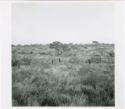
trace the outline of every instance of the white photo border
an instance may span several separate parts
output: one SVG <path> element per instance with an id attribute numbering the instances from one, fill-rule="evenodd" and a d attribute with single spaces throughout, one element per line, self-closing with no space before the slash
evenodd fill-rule
<path id="1" fill-rule="evenodd" d="M 68 108 L 72 108 L 77 109 L 75 108 L 88 109 L 102 109 L 100 108 L 106 109 L 104 108 L 113 109 L 124 109 L 124 76 L 125 78 L 124 69 L 124 65 L 123 61 L 124 53 L 124 37 L 123 18 L 123 1 L 14 1 L 2 2 L 1 0 L 0 5 L 0 107 L 1 109 L 5 109 L 18 108 L 16 107 L 12 107 L 12 92 L 11 87 L 12 83 L 11 62 L 11 44 L 12 40 L 11 31 L 11 8 L 13 3 L 35 3 L 50 2 L 48 3 L 55 2 L 75 2 L 73 3 L 80 2 L 112 2 L 114 5 L 114 30 L 115 46 L 115 107 L 56 107 L 57 108 L 61 109 Z M 27 109 L 27 108 L 32 109 L 37 109 L 46 108 L 46 109 L 50 108 L 54 109 L 55 107 L 19 107 L 22 109 L 22 108 Z"/>

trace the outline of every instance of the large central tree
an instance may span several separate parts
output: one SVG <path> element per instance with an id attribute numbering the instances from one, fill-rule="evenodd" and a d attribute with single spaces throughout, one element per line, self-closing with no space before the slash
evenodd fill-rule
<path id="1" fill-rule="evenodd" d="M 57 51 L 57 55 L 60 55 L 62 52 L 63 44 L 61 42 L 55 41 L 54 42 L 50 44 L 50 48 L 55 49 Z"/>

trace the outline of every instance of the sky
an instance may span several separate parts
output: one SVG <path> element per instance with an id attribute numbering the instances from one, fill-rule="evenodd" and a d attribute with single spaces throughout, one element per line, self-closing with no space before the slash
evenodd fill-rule
<path id="1" fill-rule="evenodd" d="M 114 39 L 113 20 L 113 11 L 114 13 L 113 3 L 109 2 L 92 2 L 88 1 L 90 2 L 51 2 L 31 3 L 13 3 L 12 6 L 12 43 L 15 44 L 45 44 L 50 43 L 54 41 L 59 41 L 63 43 L 90 43 L 93 41 L 98 41 L 101 43 L 114 43 Z"/>

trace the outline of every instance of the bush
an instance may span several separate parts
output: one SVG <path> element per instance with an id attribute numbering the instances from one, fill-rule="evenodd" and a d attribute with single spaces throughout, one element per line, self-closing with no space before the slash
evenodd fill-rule
<path id="1" fill-rule="evenodd" d="M 23 65 L 30 65 L 31 61 L 31 59 L 25 57 L 21 59 L 22 66 Z"/>
<path id="2" fill-rule="evenodd" d="M 20 64 L 20 63 L 18 55 L 16 50 L 12 50 L 12 67 L 18 66 L 19 68 Z"/>
<path id="3" fill-rule="evenodd" d="M 59 44 L 53 45 L 54 44 L 50 45 L 41 45 L 17 46 L 13 46 L 12 55 L 12 102 L 13 106 L 114 106 L 115 102 L 114 87 L 114 63 L 93 63 L 87 64 L 86 65 L 85 60 L 91 56 L 96 48 L 92 48 L 94 47 L 98 47 L 98 44 L 97 46 L 87 45 L 86 49 L 81 45 L 74 45 L 68 44 L 62 48 L 62 43 L 61 46 Z M 55 50 L 50 50 L 51 48 L 55 48 L 56 46 L 58 51 L 65 51 L 59 57 L 55 54 Z M 61 63 L 52 64 L 52 60 L 57 59 L 61 58 Z M 110 50 L 106 50 L 109 52 L 105 52 L 105 56 L 101 56 L 104 57 L 108 55 L 108 57 L 113 59 L 113 55 L 109 56 Z M 38 53 L 42 53 L 44 52 L 48 54 L 46 55 L 41 55 Z M 107 47 L 103 48 L 103 49 L 107 49 L 109 47 L 105 48 Z M 103 46 L 107 46 L 105 45 L 103 44 Z M 26 51 L 28 50 L 29 52 Z M 32 52 L 29 51 L 34 51 Z"/>

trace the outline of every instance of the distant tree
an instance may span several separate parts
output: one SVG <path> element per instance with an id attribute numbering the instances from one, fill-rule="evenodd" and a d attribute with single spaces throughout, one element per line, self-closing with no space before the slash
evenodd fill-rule
<path id="1" fill-rule="evenodd" d="M 92 41 L 93 44 L 99 44 L 99 42 L 97 41 Z"/>
<path id="2" fill-rule="evenodd" d="M 62 53 L 63 44 L 61 42 L 55 41 L 52 43 L 51 43 L 49 47 L 56 50 L 57 51 L 57 55 L 63 54 Z"/>

